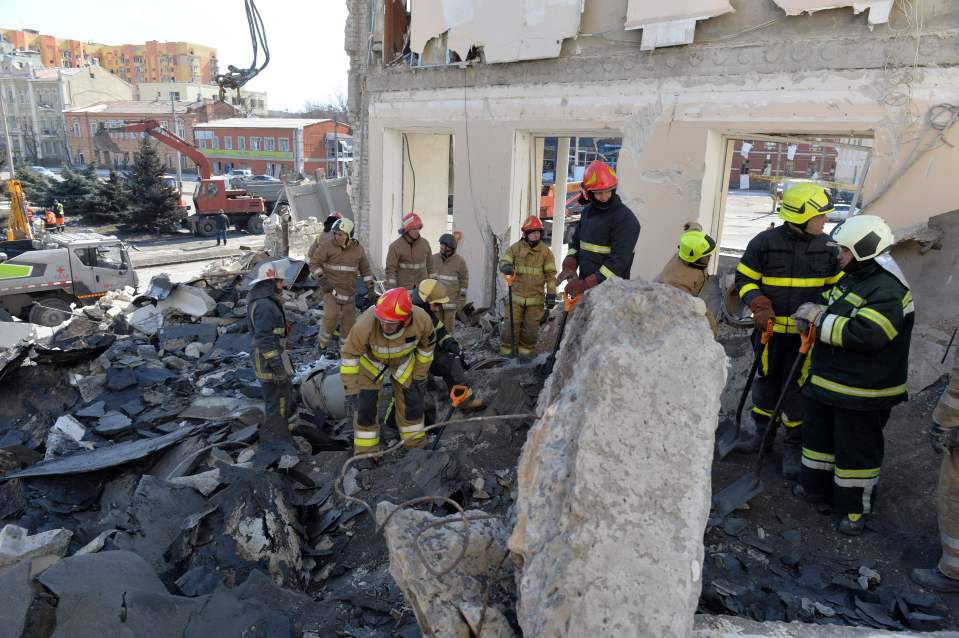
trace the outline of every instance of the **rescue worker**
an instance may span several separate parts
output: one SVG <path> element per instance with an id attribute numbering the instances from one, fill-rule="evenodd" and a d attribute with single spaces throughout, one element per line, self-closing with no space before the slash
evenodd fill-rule
<path id="1" fill-rule="evenodd" d="M 911 579 L 925 588 L 944 593 L 959 593 L 959 509 L 956 505 L 959 501 L 959 355 L 957 355 L 951 372 L 948 386 L 940 398 L 932 414 L 932 423 L 928 432 L 933 449 L 938 454 L 945 452 L 941 465 L 937 495 L 937 508 L 942 554 L 937 567 L 929 569 L 912 569 Z"/>
<path id="2" fill-rule="evenodd" d="M 779 215 L 786 223 L 761 232 L 750 241 L 737 267 L 735 283 L 739 296 L 753 312 L 754 331 L 752 337 L 756 349 L 769 320 L 774 320 L 774 334 L 765 348 L 752 392 L 752 415 L 757 428 L 745 450 L 754 452 L 759 449 L 775 405 L 800 345 L 800 337 L 791 315 L 805 302 L 818 302 L 825 286 L 835 284 L 841 276 L 836 251 L 823 231 L 827 213 L 833 210 L 832 199 L 823 187 L 812 183 L 801 183 L 789 189 L 782 199 Z M 785 430 L 782 470 L 786 480 L 799 480 L 802 439 L 802 407 L 798 379 L 786 390 L 780 422 Z"/>
<path id="3" fill-rule="evenodd" d="M 807 499 L 831 501 L 833 514 L 838 516 L 838 532 L 847 535 L 859 535 L 865 530 L 865 516 L 871 512 L 883 457 L 884 442 L 882 430 L 889 418 L 892 406 L 908 399 L 906 382 L 911 335 L 915 317 L 912 294 L 900 269 L 890 256 L 881 254 L 893 244 L 893 235 L 888 225 L 878 216 L 862 215 L 849 218 L 834 229 L 831 236 L 840 248 L 839 263 L 844 273 L 840 282 L 822 295 L 826 303 L 804 302 L 791 317 L 804 334 L 811 324 L 817 327 L 817 343 L 812 349 L 802 394 L 804 401 L 804 423 L 802 433 L 802 483 L 793 491 Z"/>
<path id="4" fill-rule="evenodd" d="M 511 245 L 499 263 L 499 270 L 505 275 L 514 277 L 511 289 L 512 304 L 511 315 L 513 323 L 511 328 L 504 328 L 501 332 L 501 354 L 513 357 L 513 338 L 515 337 L 518 354 L 524 357 L 532 355 L 538 341 L 540 324 L 546 309 L 551 309 L 556 305 L 555 258 L 549 247 L 541 241 L 544 227 L 541 220 L 535 216 L 529 216 L 521 227 L 524 238 Z"/>
<path id="5" fill-rule="evenodd" d="M 702 232 L 702 227 L 696 222 L 687 222 L 684 226 L 685 232 L 681 235 L 677 253 L 673 255 L 656 278 L 656 282 L 667 284 L 684 291 L 693 296 L 698 297 L 708 277 L 706 273 L 710 258 L 718 247 L 716 241 L 710 236 Z M 706 316 L 714 333 L 718 330 L 716 320 L 712 312 L 707 307 Z"/>
<path id="6" fill-rule="evenodd" d="M 424 442 L 424 409 L 428 372 L 433 361 L 436 337 L 429 315 L 421 308 L 414 307 L 405 288 L 394 288 L 385 292 L 376 303 L 359 317 L 342 348 L 340 370 L 345 389 L 347 412 L 352 418 L 354 430 L 354 454 L 379 452 L 380 440 L 377 407 L 379 392 L 385 378 L 389 379 L 393 388 L 396 417 L 401 438 L 408 447 L 420 447 Z"/>
<path id="7" fill-rule="evenodd" d="M 435 279 L 441 283 L 448 294 L 449 300 L 443 304 L 440 317 L 447 330 L 452 334 L 454 327 L 456 312 L 465 305 L 469 279 L 468 267 L 464 259 L 456 253 L 458 243 L 454 235 L 448 233 L 441 236 L 439 240 L 440 246 L 439 253 L 433 255 L 433 262 L 435 273 Z"/>
<path id="8" fill-rule="evenodd" d="M 227 233 L 229 226 L 229 218 L 225 213 L 224 209 L 219 209 L 218 213 L 213 217 L 216 225 L 217 247 L 222 243 L 225 247 L 227 244 Z"/>
<path id="9" fill-rule="evenodd" d="M 248 294 L 247 316 L 249 331 L 252 336 L 254 349 L 253 358 L 256 377 L 260 382 L 265 403 L 265 416 L 260 435 L 261 442 L 282 441 L 293 442 L 288 429 L 289 419 L 295 407 L 293 399 L 291 378 L 293 373 L 293 368 L 286 350 L 288 327 L 280 294 L 283 288 L 283 276 L 271 267 L 266 269 L 260 277 L 253 282 Z"/>
<path id="10" fill-rule="evenodd" d="M 355 321 L 356 309 L 355 298 L 357 286 L 357 277 L 362 277 L 367 287 L 367 305 L 372 292 L 373 276 L 365 250 L 354 237 L 354 224 L 350 219 L 340 218 L 332 225 L 330 237 L 323 241 L 310 255 L 309 268 L 316 278 L 324 277 L 329 290 L 325 292 L 323 299 L 324 315 L 317 346 L 329 358 L 336 358 L 339 353 L 337 347 L 330 345 L 338 324 L 341 331 L 348 334 Z"/>
<path id="11" fill-rule="evenodd" d="M 431 248 L 428 241 L 419 234 L 423 226 L 421 218 L 416 213 L 409 213 L 402 218 L 401 236 L 390 245 L 387 254 L 385 271 L 387 288 L 399 287 L 406 288 L 408 292 L 414 290 L 422 280 L 433 276 L 434 272 Z"/>
<path id="12" fill-rule="evenodd" d="M 463 385 L 471 388 L 467 392 L 467 402 L 463 404 L 463 411 L 470 412 L 482 409 L 485 403 L 479 398 L 474 396 L 461 361 L 462 350 L 459 343 L 450 333 L 444 322 L 440 317 L 450 300 L 447 292 L 442 283 L 434 279 L 425 279 L 419 285 L 412 297 L 413 304 L 427 312 L 435 330 L 437 347 L 434 353 L 434 359 L 430 370 L 431 374 L 442 377 L 448 389 L 452 389 L 456 385 Z"/>
<path id="13" fill-rule="evenodd" d="M 313 253 L 318 250 L 320 245 L 326 240 L 332 238 L 332 227 L 335 222 L 343 217 L 341 213 L 334 211 L 324 220 L 324 231 L 316 236 L 307 253 L 307 261 L 311 260 L 313 257 Z"/>
<path id="14" fill-rule="evenodd" d="M 64 208 L 61 202 L 55 199 L 54 206 L 55 215 L 56 219 L 56 223 L 62 233 L 65 228 L 65 217 Z"/>
<path id="15" fill-rule="evenodd" d="M 574 297 L 613 277 L 629 279 L 635 248 L 640 232 L 640 224 L 634 213 L 624 204 L 616 193 L 617 177 L 612 168 L 604 162 L 597 160 L 587 166 L 581 188 L 580 203 L 586 204 L 574 233 L 556 285 L 568 280 L 565 291 Z"/>
<path id="16" fill-rule="evenodd" d="M 54 212 L 50 210 L 47 210 L 44 216 L 45 228 L 52 231 L 56 229 L 56 217 Z"/>

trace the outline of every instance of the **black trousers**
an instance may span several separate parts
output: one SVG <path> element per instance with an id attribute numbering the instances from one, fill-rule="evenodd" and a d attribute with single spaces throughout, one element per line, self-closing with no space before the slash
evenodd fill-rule
<path id="1" fill-rule="evenodd" d="M 757 424 L 764 427 L 771 417 L 779 396 L 797 355 L 801 341 L 799 335 L 783 333 L 775 333 L 762 353 L 761 364 L 752 388 L 752 398 L 753 402 L 752 415 Z M 802 402 L 799 395 L 800 387 L 798 382 L 802 374 L 801 368 L 796 374 L 784 398 L 781 417 L 778 422 L 788 430 L 801 427 L 803 423 L 802 410 Z M 757 330 L 753 335 L 753 346 L 758 346 L 760 334 Z"/>
<path id="2" fill-rule="evenodd" d="M 801 482 L 807 493 L 832 497 L 833 511 L 838 514 L 867 514 L 872 511 L 875 491 L 879 478 L 884 452 L 883 430 L 890 416 L 890 409 L 862 411 L 836 408 L 803 396 L 804 414 Z"/>
<path id="3" fill-rule="evenodd" d="M 446 384 L 449 391 L 455 385 L 467 385 L 465 370 L 464 370 L 459 358 L 454 357 L 447 352 L 437 348 L 434 352 L 434 359 L 431 365 L 430 374 L 436 376 L 440 376 Z"/>
<path id="4" fill-rule="evenodd" d="M 289 420 L 295 409 L 291 380 L 287 379 L 280 382 L 267 381 L 263 380 L 260 381 L 265 404 L 265 416 L 261 433 L 261 440 L 278 440 L 290 437 L 288 428 Z"/>

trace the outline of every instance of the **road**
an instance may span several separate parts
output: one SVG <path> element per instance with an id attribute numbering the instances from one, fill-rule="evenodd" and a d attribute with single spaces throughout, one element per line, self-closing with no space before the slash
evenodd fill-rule
<path id="1" fill-rule="evenodd" d="M 229 231 L 227 246 L 217 246 L 216 238 L 197 238 L 187 233 L 150 240 L 126 242 L 130 248 L 130 257 L 134 266 L 138 268 L 205 260 L 242 254 L 241 246 L 257 251 L 263 248 L 264 235 L 250 235 L 244 232 Z"/>
<path id="2" fill-rule="evenodd" d="M 774 222 L 777 226 L 782 223 L 777 214 L 772 211 L 772 201 L 768 192 L 750 191 L 730 191 L 727 198 L 724 221 L 719 245 L 724 252 L 741 253 L 745 250 L 748 243 L 755 235 L 769 227 L 770 223 Z M 824 232 L 828 234 L 836 224 L 827 222 Z"/>
<path id="3" fill-rule="evenodd" d="M 141 290 L 145 289 L 149 284 L 150 279 L 154 276 L 163 273 L 167 274 L 174 283 L 181 283 L 189 281 L 199 277 L 203 269 L 211 260 L 199 261 L 161 266 L 139 267 L 135 268 L 137 273 Z"/>

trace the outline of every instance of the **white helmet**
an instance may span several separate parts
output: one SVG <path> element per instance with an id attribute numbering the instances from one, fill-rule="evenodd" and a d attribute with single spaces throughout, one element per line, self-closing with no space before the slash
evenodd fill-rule
<path id="1" fill-rule="evenodd" d="M 345 234 L 349 238 L 353 238 L 354 224 L 350 219 L 344 217 L 335 221 L 331 228 L 331 232 L 335 233 L 340 232 Z"/>
<path id="2" fill-rule="evenodd" d="M 877 257 L 892 245 L 894 240 L 893 234 L 887 223 L 880 217 L 873 215 L 859 215 L 848 218 L 833 229 L 831 237 L 837 244 L 850 250 L 857 261 L 863 261 Z"/>

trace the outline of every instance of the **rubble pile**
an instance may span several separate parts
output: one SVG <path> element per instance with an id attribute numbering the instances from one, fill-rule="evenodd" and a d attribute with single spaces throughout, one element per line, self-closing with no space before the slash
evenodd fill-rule
<path id="1" fill-rule="evenodd" d="M 418 636 L 417 616 L 393 577 L 384 532 L 365 507 L 337 497 L 332 485 L 350 455 L 352 430 L 344 420 L 319 409 L 300 409 L 297 425 L 321 430 L 322 445 L 294 435 L 300 456 L 279 458 L 257 440 L 263 399 L 249 359 L 252 345 L 246 322 L 245 290 L 253 271 L 270 257 L 250 253 L 236 261 L 219 263 L 190 284 L 172 284 L 166 277 L 155 277 L 142 295 L 120 290 L 83 309 L 44 341 L 31 341 L 0 351 L 5 383 L 0 388 L 0 576 L 9 600 L 10 622 L 30 635 L 124 635 Z M 466 508 L 499 517 L 501 546 L 505 541 L 504 520 L 513 501 L 516 462 L 529 424 L 495 415 L 532 412 L 536 387 L 521 388 L 498 370 L 480 370 L 475 377 L 477 392 L 497 398 L 481 423 L 448 428 L 440 449 L 400 452 L 371 467 L 351 468 L 345 475 L 345 491 L 373 505 L 432 495 L 449 497 Z M 322 305 L 312 285 L 284 290 L 286 315 L 293 327 L 288 347 L 300 380 L 318 369 L 334 369 L 339 362 L 316 359 L 314 351 Z M 492 631 L 493 626 L 517 627 L 507 583 L 490 592 L 492 611 L 476 596 L 459 600 L 462 614 Z M 482 360 L 485 336 L 475 329 L 462 340 L 469 357 Z M 427 410 L 433 419 L 450 408 L 439 380 Z M 439 505 L 433 515 L 447 517 L 455 510 Z M 385 429 L 386 441 L 398 440 L 398 432 Z M 515 368 L 524 377 L 533 370 L 530 364 Z M 484 573 L 476 581 L 487 587 Z"/>
<path id="2" fill-rule="evenodd" d="M 315 237 L 323 233 L 323 223 L 315 217 L 311 216 L 303 220 L 292 220 L 288 222 L 288 235 L 289 245 L 287 254 L 293 258 L 304 259 Z M 264 250 L 273 256 L 283 254 L 282 248 L 283 238 L 283 227 L 279 214 L 273 213 L 264 220 Z"/>

